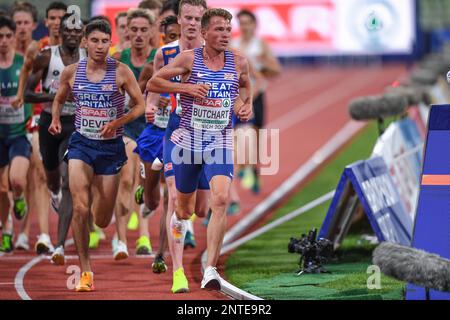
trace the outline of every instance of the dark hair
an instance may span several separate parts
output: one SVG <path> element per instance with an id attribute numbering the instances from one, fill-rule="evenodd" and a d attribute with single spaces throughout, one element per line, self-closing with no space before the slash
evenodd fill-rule
<path id="1" fill-rule="evenodd" d="M 16 30 L 16 25 L 14 21 L 8 16 L 4 15 L 0 15 L 0 28 L 6 27 L 13 31 L 14 34 Z"/>
<path id="2" fill-rule="evenodd" d="M 66 22 L 69 18 L 73 17 L 73 14 L 71 13 L 66 13 L 61 19 L 60 25 L 60 29 L 62 29 L 66 27 L 65 21 Z M 80 17 L 78 17 L 78 21 L 75 21 L 75 23 L 76 23 L 82 28 L 84 24 Z"/>
<path id="3" fill-rule="evenodd" d="M 175 14 L 176 15 L 178 15 L 179 11 L 179 8 L 180 0 L 166 0 L 163 4 L 163 6 L 161 10 L 161 14 L 165 13 L 164 12 L 172 10 Z"/>
<path id="4" fill-rule="evenodd" d="M 119 12 L 115 17 L 115 24 L 117 27 L 119 19 L 123 17 L 127 17 L 127 12 Z"/>
<path id="5" fill-rule="evenodd" d="M 107 34 L 111 36 L 112 35 L 111 28 L 110 24 L 106 21 L 101 19 L 96 19 L 88 23 L 85 30 L 85 35 L 86 39 L 93 31 L 99 31 L 103 33 Z"/>
<path id="6" fill-rule="evenodd" d="M 214 8 L 206 10 L 202 17 L 201 22 L 201 27 L 204 29 L 208 27 L 210 22 L 211 18 L 216 16 L 225 18 L 225 19 L 230 21 L 231 23 L 232 18 L 232 14 L 226 10 L 225 9 L 217 8 Z"/>
<path id="7" fill-rule="evenodd" d="M 242 9 L 242 10 L 238 12 L 237 17 L 240 18 L 240 17 L 245 15 L 250 17 L 253 21 L 254 22 L 256 23 L 257 21 L 257 19 L 254 13 L 247 9 Z"/>
<path id="8" fill-rule="evenodd" d="M 163 6 L 163 5 L 160 0 L 144 0 L 139 3 L 138 8 L 143 9 L 147 9 L 152 10 L 157 9 L 161 10 Z"/>
<path id="9" fill-rule="evenodd" d="M 207 4 L 205 0 L 182 0 L 179 2 L 179 6 L 178 15 L 181 13 L 181 9 L 183 5 L 187 4 L 193 6 L 201 6 L 205 9 L 207 9 Z"/>
<path id="10" fill-rule="evenodd" d="M 35 6 L 28 2 L 22 1 L 16 1 L 13 5 L 10 10 L 10 14 L 12 18 L 16 12 L 26 12 L 30 14 L 32 16 L 33 22 L 37 22 L 38 18 L 38 14 L 37 10 Z"/>
<path id="11" fill-rule="evenodd" d="M 129 9 L 127 15 L 127 25 L 129 25 L 131 21 L 132 20 L 136 18 L 143 18 L 147 19 L 150 25 L 152 25 L 155 23 L 155 19 L 156 19 L 153 13 L 149 9 L 137 8 L 139 9 L 132 8 L 134 9 Z"/>
<path id="12" fill-rule="evenodd" d="M 111 27 L 111 21 L 108 16 L 102 15 L 92 16 L 88 21 L 88 24 L 97 20 L 103 21 L 107 22 Z"/>
<path id="13" fill-rule="evenodd" d="M 176 16 L 172 15 L 168 16 L 161 21 L 161 27 L 165 28 L 164 29 L 165 32 L 167 28 L 167 27 L 173 24 L 178 24 L 178 18 Z"/>
<path id="14" fill-rule="evenodd" d="M 55 1 L 57 2 L 53 2 L 47 7 L 46 12 L 46 18 L 48 18 L 48 14 L 50 10 L 62 10 L 67 11 L 67 5 L 65 3 L 59 2 Z"/>

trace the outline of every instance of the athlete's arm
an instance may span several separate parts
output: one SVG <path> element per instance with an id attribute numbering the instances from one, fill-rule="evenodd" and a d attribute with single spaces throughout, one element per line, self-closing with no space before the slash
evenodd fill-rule
<path id="1" fill-rule="evenodd" d="M 153 65 L 153 63 L 150 63 L 146 65 L 142 71 L 139 78 L 138 83 L 142 93 L 144 93 L 145 89 L 146 89 L 146 85 L 149 79 L 152 77 L 154 68 Z"/>
<path id="2" fill-rule="evenodd" d="M 51 51 L 49 50 L 45 50 L 37 55 L 37 56 L 33 63 L 33 69 L 31 75 L 30 75 L 26 84 L 24 96 L 24 101 L 27 103 L 31 103 L 50 102 L 55 98 L 55 94 L 45 93 L 36 93 L 35 89 L 41 79 L 43 79 L 45 70 L 47 69 L 50 61 Z"/>
<path id="3" fill-rule="evenodd" d="M 64 70 L 61 75 L 59 88 L 53 101 L 52 108 L 52 121 L 48 131 L 53 135 L 60 134 L 62 129 L 60 119 L 61 111 L 62 107 L 70 93 L 71 93 L 75 74 L 78 64 L 78 63 L 67 66 Z"/>
<path id="4" fill-rule="evenodd" d="M 262 56 L 263 69 L 262 71 L 265 75 L 269 77 L 273 77 L 281 73 L 281 66 L 278 60 L 273 54 L 268 44 L 264 41 L 262 43 L 262 47 L 263 51 Z"/>
<path id="5" fill-rule="evenodd" d="M 249 73 L 249 65 L 247 59 L 242 56 L 236 55 L 236 61 L 239 77 L 239 98 L 243 103 L 235 108 L 235 112 L 239 119 L 243 121 L 247 121 L 251 119 L 252 113 L 252 103 L 253 99 L 252 88 Z"/>
<path id="6" fill-rule="evenodd" d="M 127 92 L 130 97 L 130 111 L 120 118 L 112 121 L 105 125 L 101 130 L 101 135 L 106 138 L 114 136 L 116 129 L 124 125 L 129 122 L 133 121 L 144 113 L 144 100 L 141 91 L 132 71 L 124 63 L 119 63 L 116 76 L 117 78 L 116 82 L 118 83 L 119 87 L 123 89 Z"/>
<path id="7" fill-rule="evenodd" d="M 159 48 L 155 56 L 153 63 L 153 67 L 152 74 L 145 84 L 147 92 L 145 111 L 145 115 L 147 122 L 153 122 L 155 117 L 155 113 L 158 106 L 163 107 L 167 106 L 169 100 L 165 101 L 161 98 L 160 94 L 154 93 L 149 91 L 148 88 L 152 76 L 164 66 L 164 60 L 162 50 L 163 49 Z"/>
<path id="8" fill-rule="evenodd" d="M 26 51 L 25 56 L 24 63 L 22 67 L 19 79 L 19 83 L 16 98 L 12 101 L 12 105 L 14 108 L 18 108 L 23 105 L 24 101 L 24 97 L 25 87 L 30 74 L 33 68 L 33 63 L 39 50 L 39 46 L 37 41 L 32 41 L 28 47 Z"/>
<path id="9" fill-rule="evenodd" d="M 190 74 L 193 63 L 194 57 L 193 51 L 186 51 L 181 53 L 169 64 L 160 69 L 150 80 L 147 85 L 147 90 L 156 93 L 175 93 L 188 94 L 192 96 L 201 98 L 206 96 L 210 87 L 205 84 L 174 83 L 170 81 L 170 79 L 180 75 L 186 77 Z"/>

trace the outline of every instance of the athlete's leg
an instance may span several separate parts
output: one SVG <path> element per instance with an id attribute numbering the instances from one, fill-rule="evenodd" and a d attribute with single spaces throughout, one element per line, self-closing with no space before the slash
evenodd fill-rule
<path id="1" fill-rule="evenodd" d="M 46 178 L 44 168 L 42 162 L 40 158 L 39 143 L 39 135 L 37 131 L 32 135 L 32 152 L 30 160 L 31 161 L 31 165 L 34 169 L 32 172 L 32 180 L 34 184 L 33 189 L 34 201 L 39 223 L 40 230 L 41 234 L 49 235 L 49 193 L 46 186 Z"/>
<path id="2" fill-rule="evenodd" d="M 158 206 L 154 206 L 148 207 L 147 204 L 139 205 L 134 201 L 132 201 L 135 210 L 138 214 L 139 228 L 139 237 L 136 243 L 136 253 L 140 255 L 143 254 L 150 254 L 153 249 L 151 245 L 149 228 L 148 224 L 149 222 L 149 218 L 153 215 L 155 211 Z M 138 157 L 138 162 L 136 166 L 134 183 L 133 190 L 136 190 L 139 185 L 144 185 L 144 193 L 146 192 L 147 186 L 146 184 L 148 173 L 144 163 L 144 168 L 141 167 L 141 162 Z M 141 175 L 141 170 L 143 169 L 145 172 L 145 180 Z M 146 202 L 148 197 L 146 193 L 143 197 Z M 144 207 L 147 206 L 146 210 L 150 210 L 150 212 L 144 212 Z"/>
<path id="3" fill-rule="evenodd" d="M 96 175 L 93 177 L 92 190 L 92 204 L 91 211 L 94 218 L 94 223 L 98 226 L 102 228 L 106 228 L 110 224 L 114 209 L 114 206 L 118 191 L 119 186 L 119 182 L 120 174 L 114 175 Z"/>
<path id="4" fill-rule="evenodd" d="M 30 161 L 27 157 L 18 156 L 13 158 L 10 165 L 9 176 L 14 200 L 22 197 L 27 183 L 27 175 L 30 164 Z"/>
<path id="5" fill-rule="evenodd" d="M 75 159 L 69 159 L 69 184 L 73 202 L 73 215 L 72 224 L 73 234 L 82 272 L 90 272 L 91 270 L 88 248 L 89 242 L 89 233 L 88 224 L 90 212 L 90 191 L 94 175 L 93 168 L 81 160 Z M 111 201 L 105 201 L 106 206 Z"/>
<path id="6" fill-rule="evenodd" d="M 160 200 L 160 183 L 159 185 L 160 177 L 160 169 L 156 170 L 152 169 L 153 163 L 144 162 L 145 171 L 144 188 L 144 200 L 147 208 L 153 211 L 159 206 Z"/>
<path id="7" fill-rule="evenodd" d="M 166 251 L 168 244 L 168 242 L 166 228 L 167 209 L 168 197 L 167 187 L 166 183 L 161 183 L 160 193 L 161 193 L 162 208 L 161 212 L 160 223 L 159 238 L 158 249 L 156 255 L 163 256 L 165 251 Z"/>
<path id="8" fill-rule="evenodd" d="M 61 190 L 62 193 L 61 202 L 58 215 L 59 215 L 58 226 L 58 233 L 57 246 L 61 246 L 64 247 L 67 236 L 70 226 L 72 218 L 73 211 L 73 207 L 72 198 L 69 187 L 69 180 L 68 167 L 67 163 L 63 161 L 60 166 L 61 175 L 62 179 Z"/>
<path id="9" fill-rule="evenodd" d="M 128 161 L 122 168 L 120 174 L 120 179 L 118 196 L 116 200 L 115 215 L 116 213 L 116 226 L 119 240 L 126 244 L 127 243 L 126 236 L 126 217 L 128 213 L 134 202 L 134 198 L 132 195 L 132 190 L 134 183 L 136 160 L 136 155 L 132 153 L 136 145 L 134 141 L 127 137 L 124 137 L 124 139 Z"/>
<path id="10" fill-rule="evenodd" d="M 218 175 L 210 179 L 211 191 L 211 203 L 212 215 L 209 222 L 207 232 L 207 266 L 216 266 L 219 257 L 226 228 L 227 221 L 226 208 L 228 203 L 231 181 L 231 180 L 228 176 Z"/>
<path id="11" fill-rule="evenodd" d="M 0 217 L 2 225 L 3 233 L 5 230 L 5 228 L 7 224 L 9 213 L 10 205 L 9 196 L 8 198 L 9 186 L 8 178 L 9 166 L 7 165 L 0 168 Z"/>
<path id="12" fill-rule="evenodd" d="M 197 192 L 196 198 L 195 211 L 194 211 L 197 216 L 202 218 L 206 217 L 210 207 L 209 201 L 210 195 L 210 190 L 204 189 L 198 189 Z"/>

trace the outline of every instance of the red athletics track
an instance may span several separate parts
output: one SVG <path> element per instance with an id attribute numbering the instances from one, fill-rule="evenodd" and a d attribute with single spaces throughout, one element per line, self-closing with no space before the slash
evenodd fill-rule
<path id="1" fill-rule="evenodd" d="M 309 158 L 349 121 L 347 110 L 349 100 L 358 96 L 381 93 L 385 87 L 404 74 L 406 70 L 404 66 L 386 66 L 382 68 L 350 67 L 346 68 L 328 67 L 302 67 L 290 68 L 270 84 L 267 96 L 267 128 L 280 128 L 280 169 L 277 175 L 262 177 L 262 193 L 256 197 L 246 190 L 240 190 L 242 214 L 228 218 L 228 229 L 265 198 Z M 54 266 L 47 259 L 37 260 L 35 253 L 18 251 L 0 257 L 0 299 L 20 299 L 27 296 L 33 299 L 171 299 L 196 299 L 200 300 L 217 299 L 228 299 L 222 293 L 200 291 L 201 274 L 200 257 L 206 246 L 206 229 L 198 218 L 195 224 L 197 248 L 186 250 L 184 258 L 186 274 L 188 278 L 191 292 L 186 294 L 171 295 L 171 261 L 168 257 L 169 272 L 162 275 L 153 274 L 150 269 L 152 258 L 137 258 L 133 254 L 137 231 L 129 232 L 128 245 L 131 256 L 126 260 L 116 263 L 112 258 L 110 241 L 114 232 L 114 226 L 109 226 L 105 231 L 108 240 L 102 241 L 99 249 L 91 251 L 96 291 L 91 293 L 76 293 L 66 288 L 69 274 L 65 274 L 68 266 L 78 264 L 74 246 L 68 246 L 65 253 L 70 257 L 65 266 Z M 150 219 L 151 240 L 155 250 L 159 226 L 159 213 Z M 30 241 L 33 246 L 38 231 L 37 220 L 33 215 Z M 56 239 L 56 216 L 51 214 L 50 227 L 52 239 Z M 15 232 L 18 233 L 18 223 L 15 221 Z M 219 269 L 224 265 L 222 257 Z M 24 281 L 21 289 L 21 277 Z"/>

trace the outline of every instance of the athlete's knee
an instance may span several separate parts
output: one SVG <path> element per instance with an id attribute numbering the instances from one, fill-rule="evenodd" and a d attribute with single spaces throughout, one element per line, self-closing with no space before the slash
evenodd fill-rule
<path id="1" fill-rule="evenodd" d="M 189 208 L 185 207 L 178 207 L 176 210 L 176 212 L 177 218 L 182 220 L 186 220 L 190 219 L 193 214 L 193 210 L 189 210 Z"/>
<path id="2" fill-rule="evenodd" d="M 69 190 L 69 178 L 67 168 L 66 166 L 66 170 L 61 170 L 61 187 L 62 189 Z"/>
<path id="3" fill-rule="evenodd" d="M 207 204 L 200 204 L 196 206 L 195 213 L 198 217 L 206 217 L 206 216 L 208 212 L 209 208 Z"/>
<path id="4" fill-rule="evenodd" d="M 225 207 L 227 206 L 229 197 L 227 193 L 225 192 L 215 192 L 217 193 L 212 193 L 211 198 L 211 202 L 212 206 L 219 207 Z"/>
<path id="5" fill-rule="evenodd" d="M 89 208 L 87 204 L 81 201 L 77 201 L 76 198 L 73 203 L 73 208 L 74 218 L 82 216 L 86 216 L 86 218 L 89 214 Z"/>
<path id="6" fill-rule="evenodd" d="M 120 177 L 120 183 L 119 187 L 122 193 L 123 192 L 131 192 L 133 185 L 133 180 L 131 176 L 127 175 L 124 175 Z"/>
<path id="7" fill-rule="evenodd" d="M 144 200 L 146 205 L 148 209 L 152 211 L 153 210 L 157 209 L 159 205 L 160 199 L 161 198 L 156 199 L 155 197 L 145 197 L 144 195 Z M 150 199 L 147 199 L 148 198 Z"/>
<path id="8" fill-rule="evenodd" d="M 25 190 L 27 180 L 25 176 L 21 175 L 13 175 L 15 176 L 11 176 L 10 181 L 11 184 L 11 188 L 14 190 Z"/>
<path id="9" fill-rule="evenodd" d="M 94 224 L 101 228 L 105 228 L 109 225 L 110 221 L 111 220 L 105 217 L 100 217 L 96 216 L 94 219 Z"/>

